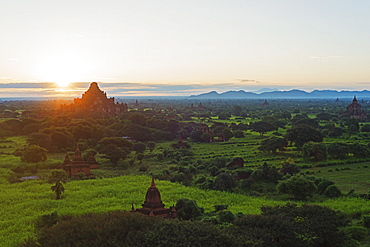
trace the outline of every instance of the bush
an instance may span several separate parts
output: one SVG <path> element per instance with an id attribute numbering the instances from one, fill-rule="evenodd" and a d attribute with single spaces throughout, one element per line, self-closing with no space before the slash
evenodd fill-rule
<path id="1" fill-rule="evenodd" d="M 314 182 L 302 176 L 293 176 L 288 179 L 283 181 L 280 181 L 277 187 L 277 188 L 280 193 L 293 195 L 296 199 L 300 199 L 303 200 L 307 198 L 305 197 L 312 197 L 316 191 L 317 187 Z"/>
<path id="2" fill-rule="evenodd" d="M 330 185 L 325 189 L 324 194 L 327 197 L 331 198 L 340 197 L 342 194 L 340 190 L 333 184 L 331 185 Z"/>
<path id="3" fill-rule="evenodd" d="M 31 145 L 25 149 L 22 153 L 21 158 L 21 160 L 25 162 L 36 163 L 41 161 L 45 161 L 47 158 L 47 151 L 46 149 L 36 145 Z"/>
<path id="4" fill-rule="evenodd" d="M 366 228 L 370 228 L 370 215 L 364 215 L 363 218 L 363 223 Z"/>
<path id="5" fill-rule="evenodd" d="M 356 240 L 361 241 L 365 239 L 367 235 L 368 231 L 365 227 L 359 226 L 350 226 L 345 228 L 344 227 L 344 232 L 350 237 Z"/>

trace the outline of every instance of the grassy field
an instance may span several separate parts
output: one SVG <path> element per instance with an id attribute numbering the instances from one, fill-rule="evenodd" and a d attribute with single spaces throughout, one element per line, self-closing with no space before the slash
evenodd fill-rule
<path id="1" fill-rule="evenodd" d="M 11 184 L 2 184 L 0 191 L 0 213 L 2 216 L 0 222 L 0 242 L 1 246 L 8 247 L 15 246 L 25 238 L 33 235 L 33 225 L 38 216 L 45 214 L 49 214 L 56 211 L 61 215 L 78 215 L 90 212 L 105 212 L 115 210 L 130 210 L 132 203 L 138 208 L 144 202 L 146 192 L 151 180 L 149 176 L 122 176 L 117 178 L 77 181 L 73 181 L 66 184 L 66 191 L 62 200 L 55 200 L 53 194 L 50 189 L 51 184 L 47 184 L 43 181 L 29 181 L 21 183 Z M 163 202 L 168 206 L 174 205 L 179 198 L 188 198 L 196 200 L 199 206 L 203 207 L 208 211 L 214 210 L 213 206 L 219 204 L 228 204 L 231 211 L 235 213 L 240 212 L 247 214 L 259 214 L 261 205 L 276 205 L 288 203 L 285 201 L 276 201 L 260 197 L 253 197 L 217 191 L 206 191 L 194 188 L 187 187 L 166 181 L 157 181 L 157 186 L 161 192 Z M 322 205 L 351 214 L 358 213 L 370 213 L 370 202 L 354 198 L 340 198 L 335 200 L 328 200 L 318 204 Z"/>
<path id="2" fill-rule="evenodd" d="M 334 182 L 337 186 L 342 192 L 347 193 L 351 190 L 355 190 L 356 192 L 362 194 L 370 192 L 370 162 L 365 163 L 361 163 L 340 165 L 324 167 L 315 167 L 310 169 L 306 169 L 302 171 L 309 170 L 315 172 L 314 176 L 319 177 L 324 177 Z"/>

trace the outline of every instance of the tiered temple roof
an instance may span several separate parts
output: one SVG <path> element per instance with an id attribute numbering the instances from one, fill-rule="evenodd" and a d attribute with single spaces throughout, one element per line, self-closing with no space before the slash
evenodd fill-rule
<path id="1" fill-rule="evenodd" d="M 348 117 L 356 119 L 365 119 L 367 118 L 366 114 L 362 109 L 361 111 L 361 106 L 358 102 L 356 96 L 354 96 L 354 98 L 351 104 L 347 106 L 347 110 L 345 113 Z"/>
<path id="2" fill-rule="evenodd" d="M 114 115 L 128 110 L 127 104 L 123 103 L 115 103 L 114 97 L 112 98 L 108 98 L 105 92 L 101 90 L 96 82 L 90 84 L 89 89 L 84 93 L 83 93 L 81 98 L 75 98 L 73 104 L 67 105 L 61 105 L 61 111 L 65 113 L 72 112 L 82 112 L 80 113 L 97 112 L 103 114 L 110 115 Z"/>
<path id="3" fill-rule="evenodd" d="M 73 160 L 71 161 L 67 152 L 65 159 L 62 165 L 61 164 L 61 169 L 65 170 L 68 175 L 73 176 L 78 176 L 79 173 L 82 173 L 86 175 L 91 175 L 90 169 L 98 169 L 98 164 L 95 159 L 92 152 L 90 151 L 88 159 L 85 161 L 82 157 L 79 147 L 77 146 Z"/>
<path id="4" fill-rule="evenodd" d="M 161 200 L 161 196 L 159 191 L 155 184 L 154 177 L 152 177 L 152 181 L 150 186 L 148 189 L 144 203 L 141 208 L 135 210 L 133 204 L 132 207 L 131 212 L 135 212 L 150 216 L 155 216 L 170 219 L 176 218 L 176 211 L 174 206 L 169 209 L 163 207 L 165 206 Z"/>

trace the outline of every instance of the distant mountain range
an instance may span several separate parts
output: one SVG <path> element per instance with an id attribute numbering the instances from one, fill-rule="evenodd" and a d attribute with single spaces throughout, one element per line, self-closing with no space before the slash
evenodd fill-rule
<path id="1" fill-rule="evenodd" d="M 302 90 L 293 89 L 288 91 L 280 91 L 264 92 L 259 94 L 252 92 L 247 92 L 243 90 L 235 91 L 229 91 L 222 93 L 218 93 L 214 91 L 197 95 L 190 95 L 191 98 L 228 99 L 239 99 L 244 98 L 267 99 L 271 98 L 282 99 L 287 99 L 316 98 L 320 98 L 324 99 L 327 98 L 352 98 L 355 96 L 358 98 L 370 98 L 370 91 L 366 90 L 360 91 L 347 91 L 325 90 L 315 90 L 311 92 L 307 92 Z"/>

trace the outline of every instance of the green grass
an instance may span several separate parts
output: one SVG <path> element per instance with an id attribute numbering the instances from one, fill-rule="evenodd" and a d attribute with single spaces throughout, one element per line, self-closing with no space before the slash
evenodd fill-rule
<path id="1" fill-rule="evenodd" d="M 56 211 L 61 215 L 78 215 L 90 212 L 105 212 L 115 210 L 130 210 L 132 204 L 139 208 L 145 198 L 145 194 L 150 184 L 150 177 L 146 176 L 123 176 L 114 178 L 93 180 L 75 181 L 70 182 L 65 185 L 66 191 L 62 200 L 55 200 L 54 195 L 50 189 L 51 184 L 47 184 L 42 181 L 30 181 L 14 184 L 3 184 L 0 189 L 0 245 L 6 247 L 15 246 L 24 239 L 34 234 L 33 229 L 33 225 L 38 216 Z M 196 200 L 199 206 L 203 207 L 208 211 L 214 210 L 213 206 L 217 204 L 228 204 L 231 211 L 235 213 L 242 212 L 245 214 L 259 214 L 261 205 L 278 205 L 285 204 L 287 201 L 277 201 L 260 197 L 253 197 L 217 191 L 206 191 L 195 188 L 186 187 L 178 184 L 165 181 L 157 181 L 157 186 L 161 193 L 163 201 L 168 207 L 176 203 L 179 198 L 188 198 Z M 336 210 L 340 210 L 348 214 L 361 213 L 370 213 L 370 202 L 355 198 L 341 198 L 334 200 L 329 200 L 318 204 L 327 206 Z"/>
<path id="2" fill-rule="evenodd" d="M 337 187 L 344 193 L 348 193 L 352 189 L 359 193 L 368 193 L 370 190 L 370 162 L 365 163 L 349 164 L 331 166 L 323 167 L 317 167 L 306 170 L 314 171 L 315 172 L 314 176 L 319 177 L 324 177 L 334 182 Z M 350 170 L 346 170 L 346 168 L 350 168 Z M 369 168 L 364 168 L 366 166 Z"/>

